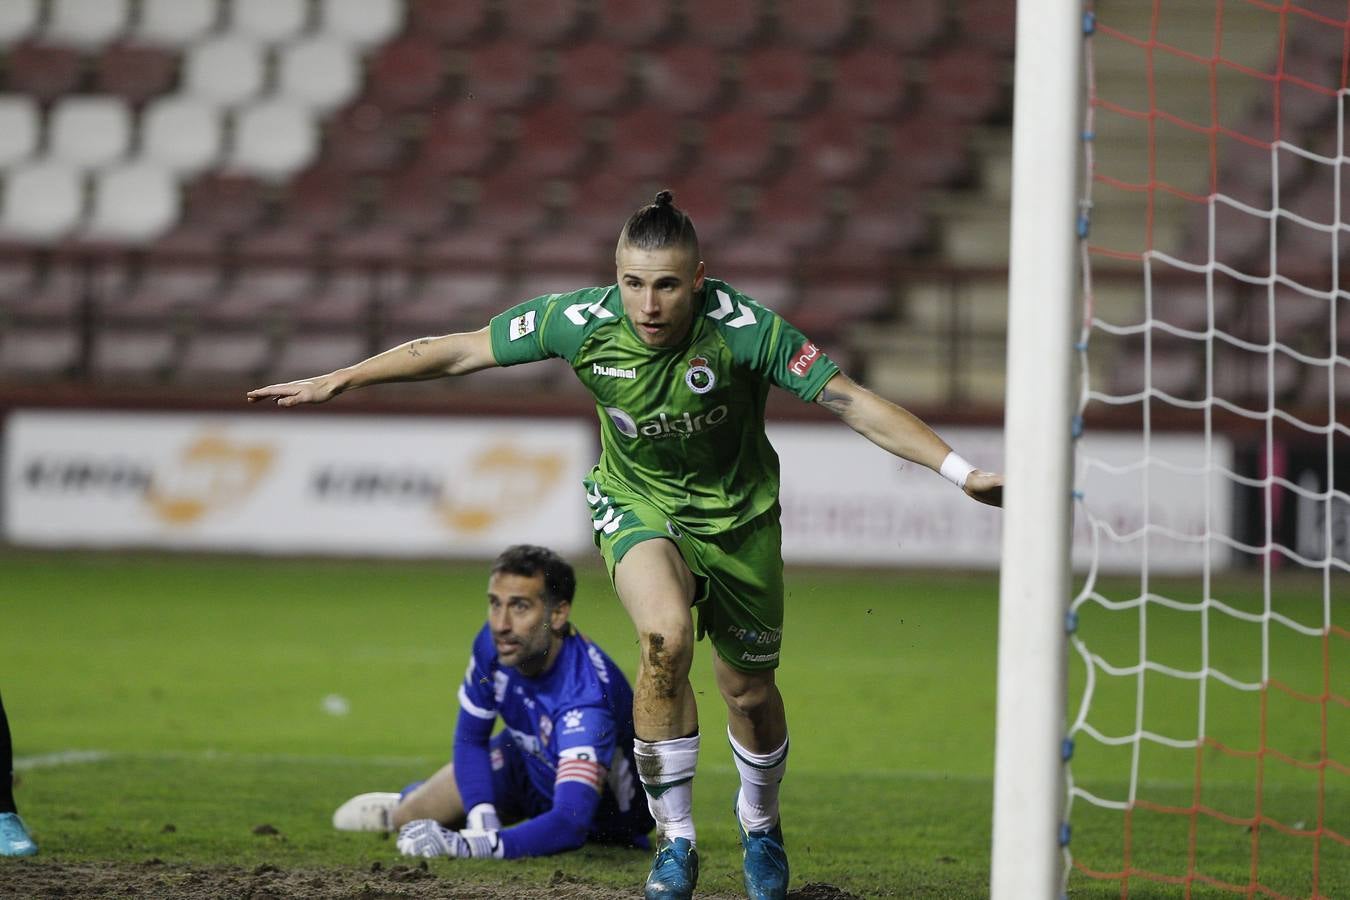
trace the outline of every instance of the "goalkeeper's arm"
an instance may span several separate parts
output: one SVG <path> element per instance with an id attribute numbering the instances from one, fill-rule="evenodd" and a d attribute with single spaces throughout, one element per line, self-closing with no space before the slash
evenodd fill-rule
<path id="1" fill-rule="evenodd" d="M 378 383 L 424 380 L 446 376 L 463 375 L 498 365 L 492 351 L 489 329 L 485 327 L 477 331 L 419 338 L 385 351 L 355 364 L 321 376 L 268 386 L 251 391 L 246 395 L 249 402 L 271 399 L 281 406 L 324 402 L 346 391 Z"/>
<path id="2" fill-rule="evenodd" d="M 862 387 L 840 373 L 832 377 L 817 397 L 817 402 L 833 412 L 854 430 L 878 446 L 896 456 L 928 467 L 957 483 L 967 495 L 981 502 L 998 506 L 1002 499 L 1002 475 L 977 470 L 960 458 L 928 425 L 908 411 Z"/>

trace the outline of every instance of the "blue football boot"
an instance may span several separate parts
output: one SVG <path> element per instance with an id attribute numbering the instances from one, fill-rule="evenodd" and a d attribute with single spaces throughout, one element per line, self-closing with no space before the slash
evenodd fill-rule
<path id="1" fill-rule="evenodd" d="M 645 885 L 644 900 L 691 900 L 698 878 L 698 857 L 696 849 L 690 841 L 684 838 L 667 839 L 662 837 L 658 844 L 651 871 Z"/>
<path id="2" fill-rule="evenodd" d="M 31 837 L 24 823 L 17 813 L 2 813 L 0 817 L 0 856 L 12 857 L 31 856 L 38 852 L 37 846 Z"/>
<path id="3" fill-rule="evenodd" d="M 740 820 L 737 803 L 733 807 L 743 851 L 744 886 L 749 900 L 782 900 L 786 898 L 789 879 L 789 867 L 780 821 L 767 831 L 746 831 Z"/>

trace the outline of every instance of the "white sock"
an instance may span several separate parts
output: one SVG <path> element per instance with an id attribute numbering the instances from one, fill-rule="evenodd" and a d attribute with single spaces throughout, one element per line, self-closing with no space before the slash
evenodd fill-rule
<path id="1" fill-rule="evenodd" d="M 769 831 L 779 822 L 779 786 L 785 772 L 788 749 L 787 737 L 778 749 L 766 754 L 754 754 L 740 745 L 728 730 L 728 738 L 732 748 L 735 765 L 740 775 L 741 785 L 737 803 L 739 818 L 746 831 Z"/>
<path id="2" fill-rule="evenodd" d="M 692 816 L 692 780 L 695 773 L 700 737 L 695 736 L 656 742 L 634 740 L 634 754 L 640 780 L 647 795 L 649 808 L 661 835 L 671 839 L 682 838 L 695 842 L 695 831 Z"/>

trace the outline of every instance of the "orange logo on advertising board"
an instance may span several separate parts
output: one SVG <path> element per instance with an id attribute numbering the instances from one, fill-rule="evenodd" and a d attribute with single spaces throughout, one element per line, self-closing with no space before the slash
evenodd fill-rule
<path id="1" fill-rule="evenodd" d="M 436 508 L 437 515 L 450 527 L 461 532 L 482 532 L 488 530 L 503 517 L 530 512 L 542 497 L 556 486 L 565 469 L 565 457 L 557 453 L 530 453 L 510 444 L 499 444 L 486 448 L 468 461 L 462 489 L 458 483 L 452 495 L 443 496 Z"/>
<path id="2" fill-rule="evenodd" d="M 193 524 L 209 512 L 239 503 L 255 489 L 274 461 L 276 452 L 273 446 L 234 443 L 219 435 L 208 434 L 185 446 L 176 466 L 156 471 L 145 497 L 157 516 L 170 524 L 182 526 Z"/>

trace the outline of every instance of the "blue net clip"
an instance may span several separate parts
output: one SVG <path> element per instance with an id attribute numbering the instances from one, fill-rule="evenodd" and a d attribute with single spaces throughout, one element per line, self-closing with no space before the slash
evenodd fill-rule
<path id="1" fill-rule="evenodd" d="M 1058 837 L 1060 846 L 1064 847 L 1069 845 L 1071 838 L 1071 825 L 1067 822 L 1062 822 L 1059 828 L 1059 833 Z"/>
<path id="2" fill-rule="evenodd" d="M 1088 130 L 1084 130 L 1081 135 L 1081 140 L 1085 142 L 1091 142 L 1095 140 L 1095 132 Z"/>
<path id="3" fill-rule="evenodd" d="M 1076 633 L 1079 621 L 1078 614 L 1071 610 L 1065 613 L 1064 626 L 1067 634 L 1072 634 Z"/>
<path id="4" fill-rule="evenodd" d="M 1072 421 L 1071 426 L 1071 434 L 1073 438 L 1079 438 L 1083 435 L 1084 429 L 1084 421 L 1082 416 L 1075 416 Z"/>
<path id="5" fill-rule="evenodd" d="M 1067 762 L 1072 758 L 1074 747 L 1074 742 L 1072 738 L 1067 737 L 1062 740 L 1061 747 L 1061 755 L 1062 761 Z"/>
<path id="6" fill-rule="evenodd" d="M 1090 229 L 1090 216 L 1086 213 L 1081 213 L 1077 219 L 1076 228 L 1077 236 L 1081 239 L 1088 237 Z"/>
<path id="7" fill-rule="evenodd" d="M 1096 19 L 1095 12 L 1091 11 L 1086 11 L 1082 17 L 1082 28 L 1084 35 L 1091 35 L 1095 33 L 1096 23 Z"/>

